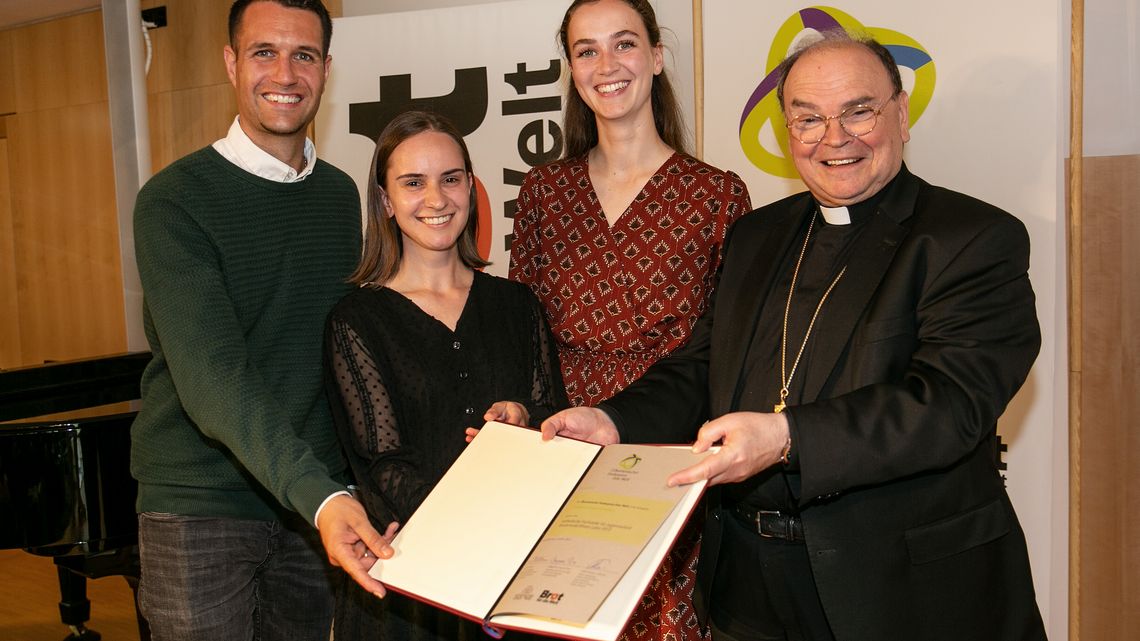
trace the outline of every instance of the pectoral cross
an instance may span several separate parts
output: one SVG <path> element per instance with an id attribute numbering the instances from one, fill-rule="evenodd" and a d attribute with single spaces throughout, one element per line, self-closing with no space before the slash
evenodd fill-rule
<path id="1" fill-rule="evenodd" d="M 773 409 L 774 413 L 780 413 L 786 409 L 786 399 L 789 394 L 789 389 L 785 386 L 780 389 L 780 401 L 774 405 Z"/>

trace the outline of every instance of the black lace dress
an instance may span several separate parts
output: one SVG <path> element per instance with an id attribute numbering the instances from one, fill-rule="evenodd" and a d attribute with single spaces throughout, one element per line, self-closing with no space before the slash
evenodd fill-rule
<path id="1" fill-rule="evenodd" d="M 533 426 L 567 404 L 554 344 L 538 302 L 525 286 L 476 271 L 470 293 L 454 331 L 426 313 L 406 297 L 388 288 L 361 288 L 342 299 L 330 313 L 325 334 L 325 380 L 335 422 L 362 500 L 375 527 L 382 532 L 391 521 L 405 522 L 465 447 L 464 428 L 483 425 L 482 415 L 496 400 L 516 400 L 528 408 Z M 488 638 L 477 624 L 392 592 L 382 600 L 364 591 L 346 576 L 338 597 L 334 627 L 335 641 L 393 640 L 406 641 L 463 641 Z M 455 523 L 455 536 L 464 536 L 463 523 Z M 471 541 L 472 554 L 478 554 L 478 541 Z M 521 634 L 509 632 L 511 640 L 524 638 Z"/>

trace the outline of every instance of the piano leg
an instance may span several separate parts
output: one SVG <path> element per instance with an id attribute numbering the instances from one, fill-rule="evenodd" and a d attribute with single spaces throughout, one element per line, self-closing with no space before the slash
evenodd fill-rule
<path id="1" fill-rule="evenodd" d="M 100 641 L 102 635 L 87 628 L 86 624 L 90 617 L 90 603 L 86 595 L 86 579 L 114 575 L 122 575 L 132 590 L 140 641 L 150 641 L 149 627 L 138 609 L 138 589 L 139 566 L 137 545 L 91 555 L 57 556 L 55 560 L 60 585 L 61 601 L 59 605 L 62 622 L 70 628 L 72 633 L 63 641 Z"/>
<path id="2" fill-rule="evenodd" d="M 71 634 L 63 641 L 99 641 L 102 636 L 98 633 L 86 628 L 86 623 L 90 617 L 90 602 L 86 596 L 86 578 L 61 564 L 57 568 L 61 597 L 59 608 L 62 622 L 70 628 Z"/>

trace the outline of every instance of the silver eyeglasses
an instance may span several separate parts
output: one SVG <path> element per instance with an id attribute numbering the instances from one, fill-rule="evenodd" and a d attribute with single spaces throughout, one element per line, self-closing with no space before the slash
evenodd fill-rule
<path id="1" fill-rule="evenodd" d="M 790 133 L 803 144 L 808 145 L 818 144 L 826 135 L 827 127 L 830 120 L 837 120 L 842 130 L 852 137 L 859 137 L 869 134 L 876 126 L 878 117 L 889 102 L 895 98 L 897 94 L 884 102 L 877 108 L 863 104 L 858 104 L 847 108 L 837 115 L 831 116 L 824 116 L 817 114 L 802 114 L 794 117 L 786 123 Z"/>

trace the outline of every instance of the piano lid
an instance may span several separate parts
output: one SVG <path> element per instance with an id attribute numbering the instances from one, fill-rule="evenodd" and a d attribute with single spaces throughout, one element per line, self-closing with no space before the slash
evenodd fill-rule
<path id="1" fill-rule="evenodd" d="M 142 373 L 151 358 L 150 352 L 125 353 L 0 371 L 0 421 L 45 415 L 100 406 L 140 398 L 139 384 Z"/>

